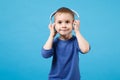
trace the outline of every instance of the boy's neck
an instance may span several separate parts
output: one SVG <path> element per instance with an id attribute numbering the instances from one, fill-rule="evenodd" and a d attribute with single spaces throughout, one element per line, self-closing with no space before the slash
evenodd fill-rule
<path id="1" fill-rule="evenodd" d="M 68 40 L 72 38 L 72 35 L 60 35 L 59 39 L 62 40 Z"/>

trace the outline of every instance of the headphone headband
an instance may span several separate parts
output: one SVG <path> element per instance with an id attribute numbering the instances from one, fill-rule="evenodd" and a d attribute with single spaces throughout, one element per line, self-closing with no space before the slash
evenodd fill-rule
<path id="1" fill-rule="evenodd" d="M 56 13 L 58 11 L 55 11 L 51 13 L 50 18 L 50 24 L 52 24 L 52 18 Z M 78 18 L 79 20 L 80 18 L 79 14 L 75 11 L 76 10 L 70 9 Z"/>

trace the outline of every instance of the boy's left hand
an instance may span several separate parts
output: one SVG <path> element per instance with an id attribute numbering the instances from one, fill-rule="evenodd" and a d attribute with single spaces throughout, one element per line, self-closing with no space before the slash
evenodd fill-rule
<path id="1" fill-rule="evenodd" d="M 78 32 L 79 32 L 80 24 L 80 20 L 75 20 L 73 24 L 74 24 L 73 28 L 74 28 L 75 33 Z"/>

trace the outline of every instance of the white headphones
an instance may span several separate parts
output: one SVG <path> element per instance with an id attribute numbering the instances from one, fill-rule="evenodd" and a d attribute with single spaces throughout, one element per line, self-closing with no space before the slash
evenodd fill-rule
<path id="1" fill-rule="evenodd" d="M 50 18 L 50 24 L 52 24 L 52 19 L 54 15 L 55 15 L 57 11 L 53 11 L 55 12 L 51 13 Z M 79 15 L 75 10 L 71 9 L 70 10 L 78 17 L 76 18 L 80 19 L 80 16 Z"/>

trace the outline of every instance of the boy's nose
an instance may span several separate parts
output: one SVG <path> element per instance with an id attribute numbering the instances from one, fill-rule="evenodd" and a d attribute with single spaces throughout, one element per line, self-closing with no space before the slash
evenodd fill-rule
<path id="1" fill-rule="evenodd" d="M 62 25 L 62 28 L 66 28 L 66 24 L 64 22 Z"/>

